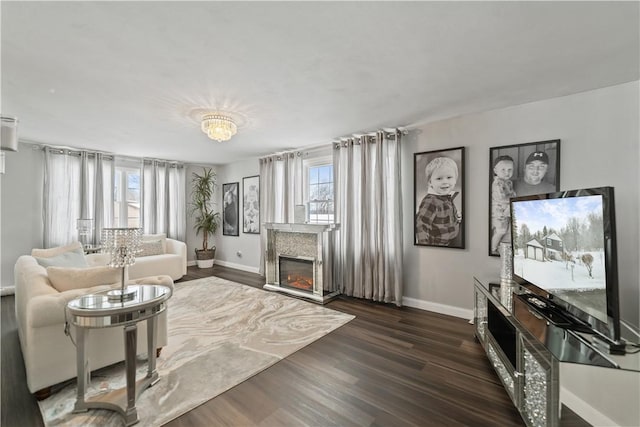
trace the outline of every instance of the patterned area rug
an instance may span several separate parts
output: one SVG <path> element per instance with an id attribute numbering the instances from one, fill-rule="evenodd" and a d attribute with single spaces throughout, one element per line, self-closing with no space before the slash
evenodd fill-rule
<path id="1" fill-rule="evenodd" d="M 264 291 L 215 277 L 177 283 L 168 305 L 169 340 L 157 363 L 160 381 L 142 393 L 136 404 L 140 421 L 139 426 L 160 426 L 207 401 L 256 374 L 353 319 L 355 317 L 314 304 L 275 293 Z M 115 412 L 104 410 L 90 410 L 84 413 L 72 414 L 76 393 L 76 385 L 74 380 L 49 398 L 38 403 L 46 426 L 123 426 L 122 417 Z M 125 386 L 124 363 L 100 370 L 93 375 L 88 395 L 95 395 Z M 137 379 L 146 374 L 146 363 L 140 362 Z"/>

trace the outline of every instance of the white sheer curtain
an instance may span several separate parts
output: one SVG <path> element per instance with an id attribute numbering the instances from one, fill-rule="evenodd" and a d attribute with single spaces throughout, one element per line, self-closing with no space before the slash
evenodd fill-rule
<path id="1" fill-rule="evenodd" d="M 100 243 L 103 227 L 114 227 L 114 176 L 115 166 L 113 157 L 105 155 L 101 153 L 96 153 L 95 174 L 95 190 L 93 203 L 94 235 L 93 242 Z"/>
<path id="2" fill-rule="evenodd" d="M 171 238 L 182 241 L 186 240 L 186 208 L 185 185 L 185 170 L 183 165 L 175 162 L 144 159 L 143 164 L 142 187 L 142 220 L 144 233 L 149 234 L 164 233 Z"/>
<path id="3" fill-rule="evenodd" d="M 76 227 L 76 220 L 80 218 L 94 218 L 94 242 L 99 242 L 99 238 L 102 228 L 111 224 L 113 217 L 113 202 L 112 193 L 113 171 L 113 158 L 102 154 L 49 147 L 44 147 L 45 166 L 44 181 L 44 208 L 43 212 L 44 232 L 44 247 L 48 248 L 67 244 L 78 239 L 78 233 Z"/>
<path id="4" fill-rule="evenodd" d="M 366 135 L 346 139 L 334 145 L 334 174 L 336 222 L 340 224 L 339 236 L 336 242 L 334 259 L 341 264 L 336 266 L 335 273 L 340 274 L 343 293 L 350 296 L 394 303 L 400 307 L 403 293 L 402 273 L 403 258 L 402 251 L 402 196 L 401 192 L 400 145 L 401 133 L 380 131 L 373 135 Z"/>
<path id="5" fill-rule="evenodd" d="M 295 205 L 303 204 L 303 152 L 287 152 L 272 155 L 260 159 L 260 209 L 261 227 L 265 223 L 287 223 L 294 222 L 294 215 Z M 264 264 L 266 245 L 266 231 L 261 229 L 261 250 L 260 273 L 264 275 Z"/>

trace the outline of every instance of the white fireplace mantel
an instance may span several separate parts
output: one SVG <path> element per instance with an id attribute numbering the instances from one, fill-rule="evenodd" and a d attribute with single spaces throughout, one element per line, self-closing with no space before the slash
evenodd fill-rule
<path id="1" fill-rule="evenodd" d="M 325 303 L 339 294 L 336 271 L 340 266 L 334 263 L 333 256 L 334 234 L 339 228 L 339 224 L 272 223 L 265 223 L 267 238 L 267 245 L 265 253 L 265 270 L 266 282 L 263 289 L 282 292 L 309 299 L 316 302 Z M 279 262 L 281 257 L 313 260 L 313 289 L 309 291 L 305 290 L 293 289 L 280 282 L 280 266 Z"/>

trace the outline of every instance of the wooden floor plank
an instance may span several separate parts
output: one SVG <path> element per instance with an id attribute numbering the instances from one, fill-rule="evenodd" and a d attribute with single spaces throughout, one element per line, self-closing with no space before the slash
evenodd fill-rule
<path id="1" fill-rule="evenodd" d="M 378 426 L 524 426 L 479 343 L 473 339 L 473 327 L 465 320 L 421 310 L 344 297 L 340 297 L 327 304 L 328 308 L 356 315 L 356 319 L 204 404 L 168 423 L 168 427 L 219 426 Z M 15 322 L 14 301 L 12 296 L 2 298 L 2 427 L 42 426 L 42 422 L 35 399 L 28 393 Z M 259 275 L 215 265 L 209 269 L 188 268 L 188 273 L 179 283 L 213 275 L 261 289 L 265 279 Z M 564 406 L 562 426 L 583 427 L 588 425 Z"/>

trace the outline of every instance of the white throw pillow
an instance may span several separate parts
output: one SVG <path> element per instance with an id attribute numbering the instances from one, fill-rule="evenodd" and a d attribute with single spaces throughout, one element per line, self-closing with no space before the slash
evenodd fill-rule
<path id="1" fill-rule="evenodd" d="M 52 267 L 47 267 L 47 273 L 50 282 L 53 287 L 60 292 L 75 289 L 81 289 L 90 288 L 96 286 L 117 283 L 121 280 L 121 270 L 117 268 L 112 268 L 104 266 L 98 266 L 98 267 L 78 268 Z"/>
<path id="2" fill-rule="evenodd" d="M 84 252 L 81 246 L 71 250 L 61 251 L 62 248 L 53 248 L 49 250 L 34 249 L 31 253 L 44 253 L 46 256 L 41 256 L 35 255 L 33 256 L 40 265 L 46 268 L 51 266 L 62 267 L 74 267 L 83 268 L 88 267 Z M 72 245 L 65 247 L 68 248 Z"/>
<path id="3" fill-rule="evenodd" d="M 167 238 L 165 233 L 161 233 L 159 234 L 144 234 L 142 237 L 142 242 L 151 241 L 155 241 L 160 240 L 162 243 L 162 254 L 166 253 L 166 238 Z"/>
<path id="4" fill-rule="evenodd" d="M 163 240 L 150 240 L 148 241 L 142 241 L 141 246 L 141 252 L 136 255 L 138 257 L 142 257 L 154 255 L 160 255 L 165 253 L 163 246 Z"/>
<path id="5" fill-rule="evenodd" d="M 68 245 L 46 249 L 32 249 L 31 256 L 35 257 L 44 258 L 48 258 L 57 256 L 65 252 L 73 251 L 77 249 L 82 249 L 82 245 L 78 242 L 74 242 Z"/>

